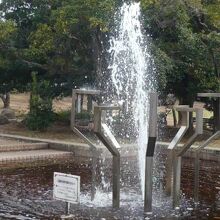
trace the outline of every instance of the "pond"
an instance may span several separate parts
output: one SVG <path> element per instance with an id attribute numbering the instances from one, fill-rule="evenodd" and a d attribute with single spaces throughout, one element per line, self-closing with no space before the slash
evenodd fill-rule
<path id="1" fill-rule="evenodd" d="M 112 210 L 111 205 L 111 184 L 107 187 L 109 191 L 104 193 L 101 187 L 97 190 L 97 196 L 93 202 L 90 201 L 90 191 L 91 171 L 90 167 L 87 163 L 79 164 L 72 162 L 68 162 L 61 165 L 53 165 L 45 167 L 31 167 L 27 168 L 2 171 L 0 177 L 0 219 L 18 219 L 22 220 L 37 219 L 60 219 L 64 213 L 65 205 L 62 201 L 54 201 L 52 197 L 53 191 L 53 172 L 63 172 L 81 176 L 81 203 L 78 205 L 71 205 L 71 212 L 74 216 L 73 219 L 168 219 L 219 219 L 220 213 L 220 165 L 216 162 L 206 161 L 202 161 L 202 166 L 200 182 L 200 203 L 196 208 L 193 204 L 192 198 L 193 188 L 193 168 L 191 159 L 183 159 L 183 168 L 181 185 L 183 194 L 182 197 L 182 202 L 180 210 L 173 211 L 171 207 L 171 200 L 163 194 L 163 179 L 160 179 L 160 186 L 157 184 L 159 180 L 155 180 L 155 191 L 153 196 L 154 200 L 153 209 L 153 214 L 150 216 L 143 216 L 143 201 L 139 191 L 138 178 L 134 170 L 132 170 L 135 166 L 134 158 L 122 158 L 122 179 L 125 178 L 129 181 L 122 185 L 121 194 L 121 206 L 120 210 Z M 108 166 L 102 171 L 98 165 L 97 173 L 107 172 L 106 178 L 110 180 L 111 170 Z M 130 166 L 130 173 L 124 172 L 126 166 Z M 97 181 L 102 183 L 102 178 L 99 174 Z"/>

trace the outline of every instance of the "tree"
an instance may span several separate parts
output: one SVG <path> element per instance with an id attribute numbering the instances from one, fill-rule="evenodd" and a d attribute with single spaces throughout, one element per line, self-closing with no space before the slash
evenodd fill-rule
<path id="1" fill-rule="evenodd" d="M 33 81 L 31 87 L 30 107 L 30 111 L 27 116 L 26 119 L 26 123 L 27 127 L 31 130 L 35 130 L 42 131 L 46 129 L 52 122 L 54 117 L 52 109 L 53 93 L 51 93 L 50 87 L 50 83 L 46 81 L 38 82 L 37 79 L 36 73 L 32 73 L 32 77 Z"/>
<path id="2" fill-rule="evenodd" d="M 4 19 L 0 22 L 8 27 L 1 28 L 0 39 L 6 36 L 3 32 L 8 32 L 10 37 L 6 37 L 6 45 L 10 45 L 0 51 L 1 57 L 0 81 L 7 84 L 8 91 L 17 87 L 21 90 L 31 81 L 31 71 L 38 71 L 39 80 L 49 80 L 58 94 L 68 94 L 74 86 L 78 87 L 87 84 L 94 84 L 96 79 L 101 75 L 103 66 L 103 52 L 106 45 L 105 40 L 109 38 L 108 31 L 115 9 L 123 1 L 107 0 L 64 0 L 60 1 L 42 0 L 3 0 L 0 6 L 1 11 L 0 16 Z M 219 1 L 215 0 L 210 1 L 202 0 L 141 0 L 142 11 L 145 16 L 144 25 L 146 31 L 152 38 L 152 53 L 154 57 L 160 89 L 165 93 L 174 93 L 182 103 L 192 104 L 198 91 L 217 91 L 219 87 L 219 55 L 219 20 L 215 10 L 219 7 Z M 9 32 L 11 27 L 16 30 Z"/>
<path id="3" fill-rule="evenodd" d="M 15 52 L 13 48 L 14 38 L 16 32 L 16 28 L 15 23 L 9 20 L 10 21 L 1 21 L 0 19 L 0 97 L 4 104 L 4 108 L 8 108 L 10 104 L 10 93 L 9 93 L 12 87 L 13 82 L 10 82 L 10 80 L 8 80 L 8 73 L 10 73 L 10 66 L 13 64 L 14 60 L 14 54 Z"/>
<path id="4" fill-rule="evenodd" d="M 161 87 L 164 93 L 174 93 L 180 100 L 182 104 L 192 104 L 196 96 L 197 92 L 204 91 L 219 91 L 219 64 L 220 60 L 219 47 L 219 30 L 207 10 L 207 5 L 205 1 L 195 0 L 191 1 L 187 0 L 156 0 L 152 1 L 148 0 L 142 0 L 142 7 L 145 18 L 145 26 L 146 30 L 152 37 L 153 44 L 158 52 L 153 52 L 156 61 L 156 64 L 159 70 L 163 69 L 162 76 L 158 71 L 158 77 L 163 79 L 162 82 L 164 83 Z M 213 1 L 208 6 L 217 4 L 218 1 Z M 161 54 L 166 59 L 161 59 Z"/>
<path id="5" fill-rule="evenodd" d="M 17 67 L 22 67 L 22 76 L 27 80 L 21 84 L 24 85 L 31 81 L 31 71 L 37 71 L 42 80 L 46 79 L 53 83 L 57 91 L 57 95 L 68 92 L 69 94 L 73 87 L 85 84 L 93 84 L 95 81 L 95 75 L 100 68 L 98 67 L 100 62 L 102 50 L 101 40 L 103 33 L 107 31 L 110 18 L 114 14 L 115 0 L 109 0 L 100 1 L 96 0 L 64 0 L 60 1 L 42 0 L 3 0 L 0 5 L 1 17 L 6 20 L 11 19 L 16 24 L 17 32 L 14 42 L 14 48 L 16 51 L 15 63 L 11 67 L 12 77 L 14 81 L 22 77 L 17 77 L 18 72 Z"/>
<path id="6" fill-rule="evenodd" d="M 61 7 L 53 11 L 50 20 L 47 24 L 39 24 L 37 30 L 31 33 L 29 40 L 30 40 L 30 47 L 28 53 L 30 55 L 29 59 L 34 60 L 41 63 L 54 78 L 54 75 L 57 82 L 63 83 L 63 79 L 67 81 L 66 88 L 67 86 L 70 91 L 73 86 L 78 86 L 86 83 L 93 82 L 94 84 L 96 73 L 101 72 L 101 63 L 103 49 L 101 44 L 102 38 L 102 33 L 107 32 L 110 18 L 113 14 L 115 4 L 113 0 L 97 1 L 83 1 L 75 0 L 73 1 L 64 1 Z"/>

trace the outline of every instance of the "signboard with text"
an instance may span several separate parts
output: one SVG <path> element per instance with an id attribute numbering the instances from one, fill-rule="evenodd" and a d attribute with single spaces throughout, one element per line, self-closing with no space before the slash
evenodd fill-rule
<path id="1" fill-rule="evenodd" d="M 79 203 L 80 199 L 80 176 L 78 176 L 67 174 L 62 173 L 54 172 L 54 178 L 53 197 L 54 199 L 59 200 L 70 203 Z"/>

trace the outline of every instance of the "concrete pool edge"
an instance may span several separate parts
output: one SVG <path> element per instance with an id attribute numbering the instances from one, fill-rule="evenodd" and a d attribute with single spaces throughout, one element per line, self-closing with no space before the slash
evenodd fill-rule
<path id="1" fill-rule="evenodd" d="M 50 149 L 54 149 L 58 150 L 67 151 L 73 152 L 75 158 L 76 157 L 90 157 L 91 159 L 91 151 L 89 145 L 83 143 L 75 142 L 68 142 L 64 141 L 47 139 L 35 138 L 24 136 L 9 134 L 4 133 L 0 133 L 0 137 L 3 138 L 11 139 L 20 141 L 35 142 L 39 142 L 48 143 Z M 220 148 L 210 147 L 208 147 L 201 151 L 200 158 L 204 160 L 219 161 L 220 163 Z M 194 152 L 195 148 L 199 146 L 195 145 L 194 145 L 185 153 L 184 157 L 194 158 L 195 153 Z M 161 148 L 160 149 L 165 151 L 169 144 L 168 142 L 164 142 L 158 141 L 157 144 L 157 148 Z M 134 145 L 132 144 L 127 144 L 124 146 L 128 147 L 132 147 Z M 100 152 L 103 150 L 101 146 L 97 148 L 101 151 Z M 179 148 L 183 145 L 179 143 L 178 148 Z"/>

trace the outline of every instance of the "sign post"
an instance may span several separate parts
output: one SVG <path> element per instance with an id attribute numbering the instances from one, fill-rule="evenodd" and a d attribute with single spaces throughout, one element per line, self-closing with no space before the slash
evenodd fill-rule
<path id="1" fill-rule="evenodd" d="M 54 172 L 54 179 L 53 194 L 53 198 L 61 201 L 66 202 L 66 206 L 65 213 L 67 215 L 69 215 L 70 203 L 75 204 L 79 203 L 80 199 L 80 176 L 78 176 L 67 174 L 62 173 Z"/>

